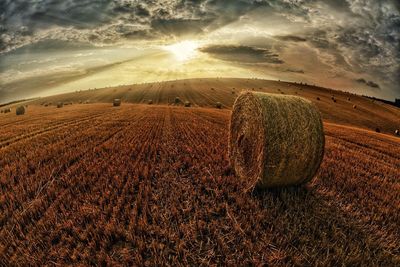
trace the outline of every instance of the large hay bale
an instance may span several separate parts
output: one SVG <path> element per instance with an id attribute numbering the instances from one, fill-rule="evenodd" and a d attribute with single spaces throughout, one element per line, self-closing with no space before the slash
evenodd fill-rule
<path id="1" fill-rule="evenodd" d="M 187 107 L 191 107 L 191 103 L 189 101 L 185 101 L 184 106 Z"/>
<path id="2" fill-rule="evenodd" d="M 64 103 L 62 102 L 58 102 L 57 104 L 57 108 L 62 108 L 64 105 Z"/>
<path id="3" fill-rule="evenodd" d="M 16 115 L 21 115 L 25 114 L 25 107 L 23 106 L 18 106 L 16 109 Z"/>
<path id="4" fill-rule="evenodd" d="M 232 166 L 238 175 L 244 182 L 247 189 L 255 187 L 265 188 L 281 186 L 298 185 L 310 181 L 317 171 L 323 158 L 325 141 L 322 120 L 319 112 L 315 105 L 303 98 L 295 96 L 271 94 L 256 92 L 246 92 L 239 95 L 234 104 L 231 118 L 230 129 L 229 152 Z"/>
<path id="5" fill-rule="evenodd" d="M 114 99 L 113 101 L 113 105 L 114 107 L 122 105 L 121 104 L 121 99 Z"/>

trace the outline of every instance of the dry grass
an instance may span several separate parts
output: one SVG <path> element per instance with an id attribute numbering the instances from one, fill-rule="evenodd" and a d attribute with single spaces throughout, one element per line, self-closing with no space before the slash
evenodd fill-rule
<path id="1" fill-rule="evenodd" d="M 326 266 L 399 266 L 400 262 L 400 209 L 399 167 L 400 163 L 400 138 L 369 131 L 329 124 L 325 124 L 326 142 L 325 156 L 316 178 L 304 187 L 258 191 L 243 193 L 243 181 L 232 174 L 227 155 L 230 112 L 226 110 L 139 105 L 124 105 L 114 110 L 109 104 L 71 105 L 68 112 L 31 106 L 29 116 L 2 116 L 0 122 L 0 266 L 54 265 L 215 265 Z"/>

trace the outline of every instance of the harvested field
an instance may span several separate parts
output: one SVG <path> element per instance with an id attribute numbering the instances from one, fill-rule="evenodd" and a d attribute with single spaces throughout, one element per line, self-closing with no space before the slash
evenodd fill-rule
<path id="1" fill-rule="evenodd" d="M 228 158 L 228 134 L 230 111 L 225 109 L 198 108 L 195 101 L 191 100 L 195 107 L 125 104 L 117 109 L 108 104 L 69 105 L 61 109 L 29 105 L 29 117 L 3 113 L 0 120 L 0 265 L 85 264 L 170 265 L 244 265 L 265 263 L 271 265 L 364 265 L 395 266 L 400 264 L 400 176 L 400 138 L 370 130 L 336 124 L 342 120 L 325 121 L 325 156 L 315 179 L 303 187 L 248 192 L 244 194 L 242 181 L 232 173 Z"/>
<path id="2" fill-rule="evenodd" d="M 194 107 L 215 107 L 216 102 L 220 102 L 223 107 L 231 109 L 235 100 L 239 93 L 246 90 L 287 95 L 295 95 L 306 98 L 315 103 L 322 114 L 323 120 L 349 125 L 354 125 L 372 130 L 378 127 L 385 133 L 393 134 L 400 124 L 400 109 L 378 101 L 372 101 L 364 97 L 320 87 L 286 82 L 256 79 L 209 78 L 207 79 L 189 79 L 130 85 L 75 92 L 43 98 L 30 102 L 38 105 L 46 101 L 54 103 L 61 102 L 72 102 L 77 103 L 82 100 L 86 103 L 111 103 L 116 97 L 125 103 L 146 104 L 150 98 L 155 105 L 183 105 L 187 100 Z M 351 97 L 351 102 L 347 101 L 347 97 Z M 358 106 L 355 110 L 352 105 Z M 338 102 L 333 102 L 332 97 Z"/>

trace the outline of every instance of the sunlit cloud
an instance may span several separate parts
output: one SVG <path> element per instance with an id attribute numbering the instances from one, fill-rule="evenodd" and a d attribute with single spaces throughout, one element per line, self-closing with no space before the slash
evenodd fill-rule
<path id="1" fill-rule="evenodd" d="M 101 79 L 99 85 L 98 72 L 90 72 L 83 78 L 77 74 L 102 66 L 110 66 L 107 72 L 117 67 L 111 64 L 131 60 L 129 64 L 118 64 L 118 71 L 122 73 L 128 72 L 133 79 L 122 79 L 121 82 L 135 82 L 173 78 L 218 76 L 225 75 L 227 69 L 234 68 L 235 75 L 303 81 L 362 94 L 368 94 L 387 98 L 400 97 L 399 87 L 400 79 L 400 18 L 398 1 L 350 0 L 310 0 L 298 1 L 286 0 L 268 1 L 264 0 L 214 1 L 205 0 L 127 1 L 87 1 L 69 0 L 65 1 L 45 0 L 29 4 L 21 0 L 7 0 L 0 3 L 0 95 L 11 98 L 23 95 L 25 88 L 16 85 L 30 78 L 39 81 L 42 74 L 75 77 L 50 89 L 55 92 L 60 86 L 65 90 L 86 87 L 97 87 L 115 84 L 118 80 L 108 79 L 108 84 Z M 357 81 L 361 78 L 379 85 L 380 90 Z M 212 60 L 216 68 L 204 67 L 205 60 Z M 181 67 L 190 63 L 191 68 L 181 71 Z M 35 95 L 40 95 L 41 90 L 39 85 Z M 156 54 L 162 57 L 162 65 Z M 147 65 L 145 74 L 141 71 Z"/>

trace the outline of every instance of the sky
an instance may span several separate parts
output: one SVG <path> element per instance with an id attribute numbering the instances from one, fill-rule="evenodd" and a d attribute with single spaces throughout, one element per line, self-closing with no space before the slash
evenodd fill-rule
<path id="1" fill-rule="evenodd" d="M 393 100 L 400 97 L 400 0 L 188 0 L 141 1 L 135 0 L 1 0 L 0 5 L 0 103 L 21 99 L 100 87 L 167 80 L 204 77 L 233 77 L 260 78 L 301 82 Z"/>

